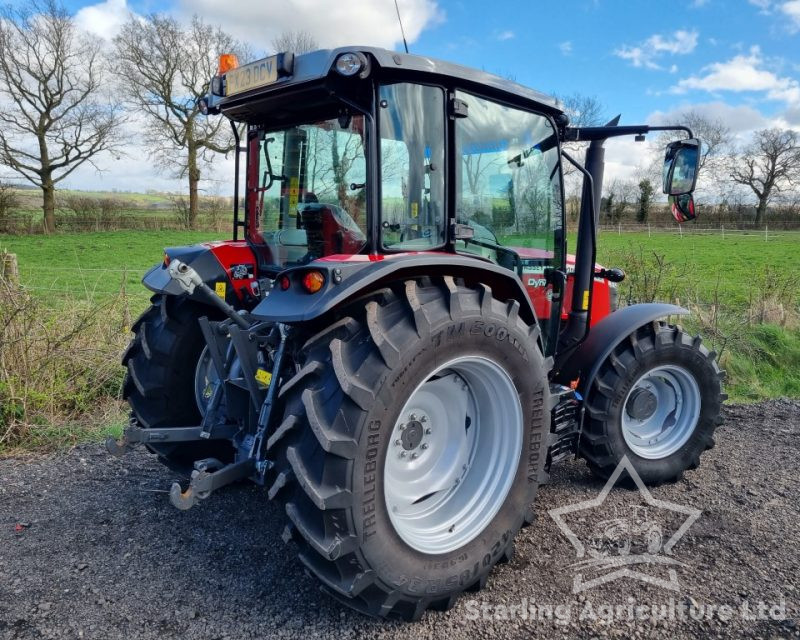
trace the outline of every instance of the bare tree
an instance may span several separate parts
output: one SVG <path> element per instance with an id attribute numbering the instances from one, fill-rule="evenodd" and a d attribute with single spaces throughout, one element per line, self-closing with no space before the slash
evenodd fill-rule
<path id="1" fill-rule="evenodd" d="M 236 53 L 242 60 L 248 55 L 243 46 L 226 33 L 194 16 L 190 24 L 185 27 L 169 16 L 153 14 L 143 19 L 131 17 L 115 40 L 121 86 L 132 107 L 142 112 L 148 125 L 145 141 L 156 161 L 179 177 L 189 179 L 189 224 L 194 225 L 198 212 L 198 187 L 201 177 L 201 163 L 211 164 L 214 154 L 227 154 L 235 148 L 229 123 L 226 118 L 202 116 L 197 105 L 199 99 L 207 94 L 211 79 L 217 72 L 218 56 L 223 53 Z"/>
<path id="2" fill-rule="evenodd" d="M 728 168 L 730 177 L 733 182 L 750 188 L 757 198 L 756 224 L 763 222 L 767 207 L 773 197 L 796 186 L 800 181 L 800 136 L 796 131 L 771 128 L 755 132 L 752 142 L 738 153 L 731 156 Z"/>
<path id="3" fill-rule="evenodd" d="M 732 132 L 722 119 L 704 115 L 696 109 L 688 109 L 677 114 L 670 119 L 670 124 L 683 125 L 688 126 L 696 137 L 700 139 L 702 143 L 700 161 L 698 171 L 708 170 L 713 174 L 718 173 L 720 162 L 730 147 L 732 139 Z M 675 139 L 675 132 L 663 132 L 659 137 L 659 152 L 663 151 L 666 144 Z M 659 165 L 662 158 L 659 156 Z"/>
<path id="4" fill-rule="evenodd" d="M 604 115 L 606 109 L 596 97 L 575 93 L 567 96 L 555 96 L 561 107 L 570 118 L 570 125 L 576 127 L 585 127 L 602 125 L 606 119 Z"/>
<path id="5" fill-rule="evenodd" d="M 78 32 L 73 19 L 55 0 L 34 0 L 22 8 L 6 7 L 0 14 L 0 91 L 5 103 L 0 111 L 0 161 L 42 190 L 45 233 L 55 230 L 55 186 L 86 162 L 92 164 L 99 153 L 119 147 L 122 142 L 117 134 L 122 120 L 120 109 L 113 99 L 103 96 L 102 89 L 106 76 L 98 40 Z"/>
<path id="6" fill-rule="evenodd" d="M 571 127 L 585 127 L 602 125 L 606 121 L 604 105 L 594 96 L 589 96 L 577 93 L 564 96 L 554 96 L 562 108 L 569 117 Z M 576 195 L 581 193 L 581 175 L 571 163 L 565 162 L 563 166 L 563 174 L 565 178 L 565 187 L 566 191 Z M 577 159 L 581 160 L 586 148 L 586 143 L 579 143 L 571 142 L 563 145 L 571 154 L 575 155 Z"/>
<path id="7" fill-rule="evenodd" d="M 315 38 L 308 31 L 299 30 L 297 31 L 287 31 L 280 34 L 272 40 L 272 47 L 275 52 L 292 52 L 296 54 L 301 54 L 316 50 L 319 46 Z"/>

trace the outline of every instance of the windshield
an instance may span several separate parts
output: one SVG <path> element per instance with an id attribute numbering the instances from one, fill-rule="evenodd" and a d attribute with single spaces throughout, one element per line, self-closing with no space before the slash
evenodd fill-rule
<path id="1" fill-rule="evenodd" d="M 259 235 L 264 246 L 267 262 L 278 268 L 300 265 L 329 255 L 358 253 L 365 247 L 367 223 L 365 194 L 366 164 L 364 149 L 364 116 L 341 117 L 270 132 L 251 131 L 247 183 L 247 206 L 259 222 Z"/>

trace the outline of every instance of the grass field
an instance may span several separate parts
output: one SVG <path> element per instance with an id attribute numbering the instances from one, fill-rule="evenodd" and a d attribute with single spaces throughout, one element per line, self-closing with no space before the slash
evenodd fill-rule
<path id="1" fill-rule="evenodd" d="M 14 236 L 0 235 L 0 249 L 17 254 L 26 315 L 22 324 L 15 316 L 19 308 L 0 299 L 0 349 L 0 364 L 0 452 L 48 448 L 97 437 L 108 430 L 118 431 L 124 419 L 123 408 L 113 399 L 119 395 L 123 370 L 117 363 L 129 337 L 129 324 L 146 308 L 150 294 L 139 282 L 146 269 L 160 261 L 164 247 L 215 239 L 209 232 L 163 231 L 118 231 L 112 232 Z M 800 244 L 800 232 L 778 232 L 765 240 L 765 235 L 668 233 L 603 233 L 599 239 L 598 262 L 610 267 L 623 267 L 629 276 L 619 289 L 623 302 L 658 300 L 677 301 L 693 310 L 693 316 L 680 320 L 689 330 L 700 333 L 721 356 L 722 365 L 729 373 L 726 390 L 734 401 L 753 401 L 776 396 L 800 396 L 800 299 L 793 266 Z M 27 368 L 15 369 L 12 335 L 23 347 L 18 358 Z M 11 321 L 12 332 L 3 329 Z M 574 237 L 568 240 L 574 251 Z"/>
<path id="2" fill-rule="evenodd" d="M 766 242 L 763 234 L 744 235 L 728 233 L 724 238 L 719 234 L 699 234 L 653 233 L 652 238 L 646 233 L 601 234 L 598 246 L 598 261 L 608 266 L 620 266 L 629 270 L 637 266 L 658 266 L 657 256 L 665 258 L 661 269 L 681 300 L 711 303 L 716 297 L 727 307 L 742 307 L 748 305 L 765 278 L 779 277 L 800 247 L 800 232 L 782 232 L 771 235 Z M 120 231 L 110 232 L 64 234 L 49 236 L 0 236 L 0 247 L 17 254 L 23 283 L 33 289 L 84 295 L 117 294 L 124 275 L 131 294 L 144 271 L 160 260 L 164 247 L 215 239 L 206 231 Z M 575 239 L 572 235 L 569 240 L 570 249 L 574 250 Z"/>
<path id="3" fill-rule="evenodd" d="M 41 298 L 51 299 L 55 305 L 61 298 L 101 300 L 106 297 L 118 295 L 123 284 L 128 295 L 143 307 L 151 294 L 139 284 L 145 271 L 161 260 L 164 247 L 187 244 L 216 239 L 206 232 L 172 231 L 117 231 L 50 235 L 0 236 L 0 248 L 17 254 L 21 283 Z"/>

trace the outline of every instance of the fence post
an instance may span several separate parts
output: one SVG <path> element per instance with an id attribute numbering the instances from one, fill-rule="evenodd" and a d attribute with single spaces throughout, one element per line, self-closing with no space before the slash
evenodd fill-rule
<path id="1" fill-rule="evenodd" d="M 724 225 L 721 226 L 722 236 L 723 241 L 725 237 L 725 234 Z"/>
<path id="2" fill-rule="evenodd" d="M 768 225 L 765 224 L 765 242 L 769 241 L 768 240 Z"/>
<path id="3" fill-rule="evenodd" d="M 682 224 L 679 224 L 678 226 L 679 230 L 679 234 L 682 239 Z"/>
<path id="4" fill-rule="evenodd" d="M 621 235 L 621 223 L 618 223 L 618 235 L 622 236 Z"/>
<path id="5" fill-rule="evenodd" d="M 17 255 L 3 250 L 0 254 L 0 281 L 5 281 L 11 283 L 17 283 L 19 276 Z"/>
<path id="6" fill-rule="evenodd" d="M 649 221 L 648 224 L 648 238 L 651 238 L 651 227 Z"/>

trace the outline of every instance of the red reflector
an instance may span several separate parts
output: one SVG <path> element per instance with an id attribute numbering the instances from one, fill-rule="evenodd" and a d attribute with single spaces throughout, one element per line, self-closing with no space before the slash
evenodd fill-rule
<path id="1" fill-rule="evenodd" d="M 284 276 L 280 279 L 280 283 L 279 283 L 281 290 L 285 291 L 289 289 L 290 285 L 290 280 L 288 276 Z"/>
<path id="2" fill-rule="evenodd" d="M 324 275 L 319 271 L 313 270 L 315 271 L 310 271 L 305 274 L 302 282 L 305 289 L 311 294 L 318 292 L 322 287 L 325 281 Z"/>

